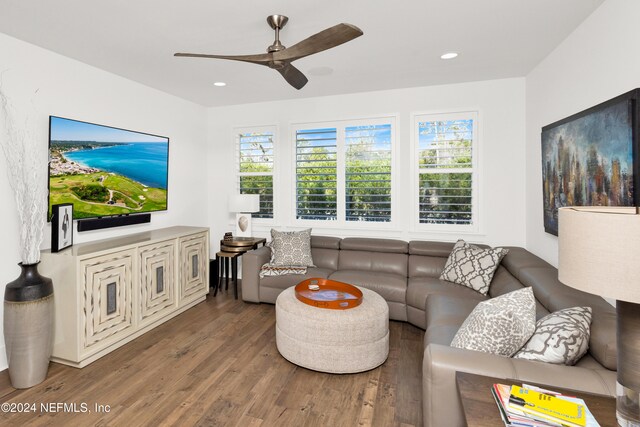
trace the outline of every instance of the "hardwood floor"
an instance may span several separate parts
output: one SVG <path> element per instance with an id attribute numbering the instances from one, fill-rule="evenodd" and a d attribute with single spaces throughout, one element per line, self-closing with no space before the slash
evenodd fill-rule
<path id="1" fill-rule="evenodd" d="M 206 301 L 84 368 L 79 370 L 52 362 L 46 382 L 27 390 L 15 390 L 10 385 L 7 371 L 0 372 L 0 402 L 35 405 L 35 411 L 28 413 L 0 413 L 0 425 L 111 426 L 127 425 L 234 426 L 414 426 L 422 425 L 421 380 L 422 331 L 406 323 L 390 321 L 390 352 L 388 360 L 379 368 L 361 374 L 333 375 L 315 372 L 295 366 L 280 356 L 275 346 L 275 306 L 268 304 L 249 304 L 233 299 L 233 292 L 223 293 L 214 298 L 210 294 Z M 96 404 L 110 410 L 96 411 Z M 48 405 L 49 411 L 42 410 L 41 404 Z"/>

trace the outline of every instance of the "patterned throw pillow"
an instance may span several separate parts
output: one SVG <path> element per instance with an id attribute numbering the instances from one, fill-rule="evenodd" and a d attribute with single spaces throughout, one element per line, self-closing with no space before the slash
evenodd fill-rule
<path id="1" fill-rule="evenodd" d="M 556 364 L 574 365 L 588 350 L 592 312 L 590 307 L 573 307 L 554 312 L 538 320 L 534 334 L 526 344 L 512 357 L 522 359 L 541 361 Z"/>
<path id="2" fill-rule="evenodd" d="M 535 331 L 535 299 L 531 288 L 525 288 L 479 303 L 464 322 L 456 334 L 451 344 L 454 347 L 478 351 L 510 357 L 518 351 L 529 339 Z"/>
<path id="3" fill-rule="evenodd" d="M 448 258 L 442 273 L 439 279 L 448 281 L 468 287 L 484 295 L 488 293 L 491 282 L 495 272 L 504 256 L 508 253 L 508 249 L 500 248 L 483 249 L 467 243 L 463 240 L 458 240 Z"/>
<path id="4" fill-rule="evenodd" d="M 270 246 L 272 253 L 271 264 L 282 266 L 303 266 L 314 267 L 311 251 L 311 229 L 292 232 L 282 232 L 272 229 L 271 232 L 272 239 Z"/>

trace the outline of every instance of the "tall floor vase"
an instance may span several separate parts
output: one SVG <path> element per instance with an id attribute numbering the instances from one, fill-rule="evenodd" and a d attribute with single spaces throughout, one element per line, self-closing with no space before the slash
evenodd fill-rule
<path id="1" fill-rule="evenodd" d="M 46 378 L 52 350 L 52 342 L 54 314 L 53 285 L 51 279 L 40 275 L 37 269 L 38 263 L 25 265 L 19 263 L 22 270 L 19 278 L 8 284 L 5 289 L 4 306 L 4 334 L 9 373 L 12 386 L 19 389 L 28 388 L 40 383 Z"/>

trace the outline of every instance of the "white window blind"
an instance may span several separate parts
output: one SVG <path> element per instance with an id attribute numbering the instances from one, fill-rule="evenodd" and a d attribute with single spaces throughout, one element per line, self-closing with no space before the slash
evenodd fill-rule
<path id="1" fill-rule="evenodd" d="M 392 162 L 391 139 L 391 124 L 345 127 L 345 144 L 346 148 L 345 163 L 345 177 L 346 221 L 364 221 L 387 222 L 391 221 L 391 168 Z"/>
<path id="2" fill-rule="evenodd" d="M 274 213 L 273 180 L 274 156 L 274 131 L 246 131 L 238 130 L 237 135 L 238 157 L 238 189 L 240 194 L 260 194 L 260 211 L 251 215 L 255 218 L 273 218 Z"/>
<path id="3" fill-rule="evenodd" d="M 419 193 L 418 211 L 419 224 L 474 225 L 474 180 L 475 176 L 474 165 L 475 113 L 468 113 L 462 116 L 458 114 L 430 116 L 417 116 L 416 121 L 418 140 L 418 185 Z"/>
<path id="4" fill-rule="evenodd" d="M 318 129 L 296 130 L 296 218 L 307 220 L 337 220 L 337 128 L 316 128 Z"/>

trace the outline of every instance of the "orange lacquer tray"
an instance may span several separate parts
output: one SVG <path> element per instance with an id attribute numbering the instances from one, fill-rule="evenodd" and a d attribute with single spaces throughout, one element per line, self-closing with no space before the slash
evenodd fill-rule
<path id="1" fill-rule="evenodd" d="M 320 278 L 312 278 L 300 282 L 295 288 L 295 294 L 297 299 L 306 304 L 320 308 L 339 310 L 343 310 L 355 307 L 361 304 L 363 295 L 361 291 L 356 287 L 346 283 Z M 309 285 L 318 285 L 320 289 L 316 291 L 309 289 Z"/>

